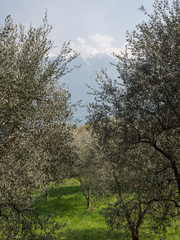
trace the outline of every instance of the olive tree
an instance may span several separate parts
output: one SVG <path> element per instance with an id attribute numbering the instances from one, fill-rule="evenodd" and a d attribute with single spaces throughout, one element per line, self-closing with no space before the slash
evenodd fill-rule
<path id="1" fill-rule="evenodd" d="M 115 54 L 117 61 L 115 65 L 119 79 L 113 81 L 103 69 L 97 76 L 97 82 L 100 89 L 92 91 L 95 97 L 95 103 L 90 104 L 90 110 L 89 121 L 92 125 L 96 134 L 103 145 L 110 140 L 112 135 L 119 136 L 119 145 L 125 149 L 127 156 L 131 156 L 131 150 L 140 151 L 139 164 L 143 166 L 144 163 L 150 161 L 150 166 L 154 169 L 150 171 L 153 181 L 158 181 L 158 184 L 152 184 L 150 189 L 146 188 L 145 194 L 146 202 L 157 202 L 166 205 L 173 203 L 174 207 L 178 207 L 178 202 L 180 190 L 179 132 L 180 126 L 179 115 L 180 117 L 179 98 L 179 65 L 180 53 L 179 49 L 180 23 L 180 4 L 179 0 L 173 0 L 171 7 L 167 1 L 160 1 L 156 0 L 154 4 L 154 10 L 153 14 L 148 14 L 142 6 L 141 9 L 149 17 L 149 21 L 139 24 L 132 33 L 127 33 L 127 44 L 125 53 Z M 159 195 L 152 194 L 150 199 L 150 192 L 156 193 L 159 185 L 164 191 L 159 191 Z M 148 175 L 142 170 L 142 179 L 146 176 L 145 186 L 148 180 Z M 131 172 L 133 169 L 127 163 L 127 168 Z M 141 177 L 137 180 L 141 183 Z M 149 156 L 153 153 L 153 158 Z M 133 185 L 133 177 L 131 180 Z M 133 168 L 136 169 L 136 164 Z"/>
<path id="2" fill-rule="evenodd" d="M 70 48 L 69 43 L 64 43 L 58 56 L 52 59 L 48 55 L 54 46 L 52 41 L 47 38 L 52 28 L 47 21 L 47 15 L 45 15 L 42 26 L 36 28 L 31 25 L 27 32 L 22 25 L 18 26 L 13 23 L 11 16 L 9 16 L 5 19 L 5 23 L 0 30 L 0 131 L 0 221 L 10 223 L 20 223 L 21 230 L 26 229 L 27 226 L 24 215 L 28 210 L 32 212 L 34 201 L 37 196 L 38 189 L 50 181 L 54 181 L 61 177 L 68 169 L 72 165 L 71 156 L 72 126 L 68 123 L 72 116 L 72 108 L 70 102 L 70 94 L 64 86 L 59 84 L 59 79 L 73 70 L 67 66 L 73 59 L 77 57 L 77 53 Z M 12 227 L 12 235 L 16 232 Z"/>
<path id="3" fill-rule="evenodd" d="M 113 201 L 108 206 L 103 209 L 102 213 L 105 218 L 106 222 L 112 230 L 124 231 L 128 238 L 130 234 L 134 240 L 140 237 L 150 237 L 148 230 L 144 231 L 147 223 L 148 222 L 149 229 L 153 229 L 156 234 L 162 233 L 165 228 L 172 220 L 171 216 L 177 214 L 176 209 L 176 198 L 174 201 L 172 194 L 172 190 L 174 187 L 172 182 L 166 181 L 165 174 L 157 175 L 156 170 L 157 172 L 158 165 L 161 165 L 162 158 L 160 154 L 159 155 L 154 151 L 149 152 L 146 144 L 144 143 L 132 146 L 124 142 L 123 137 L 123 133 L 124 129 L 120 127 L 114 131 L 117 126 L 117 120 L 111 119 L 108 125 L 109 129 L 109 132 L 107 136 L 108 129 L 106 129 L 106 141 L 102 142 L 103 146 L 102 148 L 104 157 L 101 162 L 101 165 L 105 166 L 103 176 L 98 176 L 99 179 L 104 180 L 104 187 L 101 181 L 100 185 L 104 192 L 107 192 L 110 199 L 114 196 Z M 167 202 L 162 199 L 163 196 L 172 200 Z M 166 174 L 171 174 L 170 172 L 166 172 Z"/>
<path id="4" fill-rule="evenodd" d="M 167 2 L 155 1 L 154 6 L 154 13 L 149 15 L 149 21 L 138 25 L 137 29 L 127 35 L 127 47 L 126 52 L 119 55 L 115 55 L 118 61 L 116 65 L 119 81 L 112 81 L 105 73 L 98 76 L 102 91 L 96 91 L 96 95 L 107 104 L 98 104 L 94 105 L 93 120 L 100 120 L 110 117 L 123 118 L 126 129 L 127 140 L 133 144 L 143 142 L 150 146 L 148 148 L 153 148 L 163 156 L 166 163 L 163 169 L 171 168 L 179 191 L 180 193 L 179 154 L 179 149 L 178 145 L 179 135 L 179 88 L 179 36 L 180 32 L 179 25 L 179 0 L 175 0 L 170 7 Z M 143 7 L 141 9 L 147 14 Z M 106 80 L 103 79 L 105 75 Z"/>
<path id="5" fill-rule="evenodd" d="M 91 134 L 91 132 L 88 126 L 84 125 L 76 129 L 75 131 L 73 144 L 75 149 L 76 159 L 74 162 L 73 169 L 73 173 L 76 178 L 80 183 L 80 186 L 83 194 L 86 200 L 87 205 L 87 209 L 90 210 L 91 208 L 91 201 L 92 197 L 95 193 L 96 185 L 97 183 L 97 179 L 99 175 L 102 153 L 97 141 Z"/>

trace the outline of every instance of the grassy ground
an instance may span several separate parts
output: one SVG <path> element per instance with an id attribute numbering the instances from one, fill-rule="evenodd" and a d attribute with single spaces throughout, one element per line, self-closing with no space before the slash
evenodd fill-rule
<path id="1" fill-rule="evenodd" d="M 63 229 L 64 235 L 63 240 L 101 240 L 105 239 L 110 240 L 124 240 L 123 234 L 117 233 L 111 235 L 107 233 L 107 227 L 105 223 L 102 215 L 100 215 L 99 210 L 96 202 L 96 207 L 89 211 L 86 208 L 86 203 L 85 199 L 82 194 L 80 189 L 79 184 L 76 180 L 72 179 L 66 181 L 62 187 L 56 188 L 50 192 L 50 196 L 48 202 L 45 199 L 45 195 L 41 200 L 39 209 L 42 213 L 47 215 L 51 214 L 52 218 L 59 222 L 67 222 L 67 226 Z"/>
<path id="2" fill-rule="evenodd" d="M 67 224 L 63 230 L 63 240 L 124 240 L 128 239 L 121 233 L 108 234 L 107 231 L 108 230 L 103 217 L 99 212 L 99 211 L 103 206 L 97 203 L 91 204 L 94 206 L 93 210 L 88 211 L 86 208 L 86 202 L 82 194 L 80 189 L 79 184 L 76 180 L 72 179 L 65 181 L 62 187 L 53 189 L 50 193 L 49 201 L 45 201 L 45 196 L 42 196 L 39 207 L 40 210 L 43 215 L 47 215 L 51 214 L 51 218 L 59 222 L 67 222 Z M 175 227 L 168 230 L 166 236 L 162 236 L 152 237 L 152 239 L 161 240 L 180 240 L 180 230 L 174 226 Z M 150 239 L 148 236 L 146 239 L 145 234 L 141 240 Z"/>

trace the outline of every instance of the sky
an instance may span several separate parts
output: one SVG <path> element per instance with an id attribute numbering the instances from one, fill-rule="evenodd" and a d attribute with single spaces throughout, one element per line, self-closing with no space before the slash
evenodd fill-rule
<path id="1" fill-rule="evenodd" d="M 100 53 L 110 55 L 114 52 L 118 52 L 122 50 L 126 42 L 126 31 L 132 31 L 138 23 L 142 22 L 146 17 L 138 8 L 142 5 L 151 12 L 154 0 L 0 0 L 0 24 L 2 26 L 7 15 L 11 15 L 15 24 L 23 24 L 27 30 L 30 23 L 34 26 L 39 26 L 42 22 L 46 9 L 47 11 L 49 24 L 51 24 L 53 28 L 50 37 L 54 42 L 56 46 L 61 47 L 64 41 L 65 42 L 71 41 L 71 46 L 80 53 L 83 58 L 89 58 Z M 58 48 L 51 53 L 52 54 L 57 55 Z"/>
<path id="2" fill-rule="evenodd" d="M 153 9 L 152 6 L 155 0 L 0 0 L 0 26 L 4 25 L 4 21 L 7 16 L 11 15 L 14 23 L 24 25 L 26 30 L 31 25 L 37 27 L 41 25 L 46 11 L 47 11 L 49 25 L 52 25 L 52 30 L 49 37 L 57 47 L 49 53 L 51 57 L 57 55 L 63 43 L 71 41 L 71 47 L 79 53 L 81 57 L 87 64 L 82 64 L 81 68 L 73 72 L 64 80 L 69 88 L 72 98 L 72 103 L 81 100 L 85 104 L 91 101 L 90 97 L 87 93 L 88 90 L 84 83 L 92 85 L 96 77 L 96 71 L 99 71 L 105 64 L 109 66 L 109 58 L 111 58 L 113 52 L 118 53 L 123 50 L 126 43 L 126 31 L 132 32 L 136 25 L 147 19 L 146 15 L 138 9 L 142 5 L 151 13 Z M 82 119 L 87 115 L 87 110 L 84 108 L 79 108 L 75 114 Z M 101 60 L 97 58 L 100 55 L 107 56 Z"/>

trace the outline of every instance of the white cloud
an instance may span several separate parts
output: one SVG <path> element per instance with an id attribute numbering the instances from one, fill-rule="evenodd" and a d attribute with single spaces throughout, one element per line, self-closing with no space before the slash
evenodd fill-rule
<path id="1" fill-rule="evenodd" d="M 77 41 L 82 44 L 85 44 L 86 42 L 86 40 L 82 38 L 77 38 Z"/>
<path id="2" fill-rule="evenodd" d="M 86 39 L 78 37 L 75 42 L 71 42 L 71 47 L 80 53 L 83 58 L 86 59 L 94 56 L 98 54 L 106 54 L 110 56 L 112 56 L 112 53 L 120 54 L 121 51 L 124 51 L 126 43 L 120 48 L 114 47 L 113 44 L 115 41 L 115 39 L 113 37 L 105 35 L 102 35 L 98 33 L 94 33 L 96 34 L 91 35 Z"/>
<path id="3" fill-rule="evenodd" d="M 50 58 L 52 58 L 57 56 L 57 54 L 50 52 L 48 54 L 49 59 Z"/>

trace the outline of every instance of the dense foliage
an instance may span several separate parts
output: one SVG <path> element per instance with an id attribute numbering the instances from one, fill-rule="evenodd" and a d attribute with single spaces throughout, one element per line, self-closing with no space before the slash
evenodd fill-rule
<path id="1" fill-rule="evenodd" d="M 114 185 L 112 192 L 119 194 L 119 201 L 105 212 L 105 217 L 112 228 L 117 228 L 126 227 L 131 231 L 132 239 L 139 239 L 139 231 L 146 215 L 150 214 L 156 226 L 165 225 L 169 222 L 171 216 L 176 216 L 179 212 L 180 176 L 179 145 L 180 116 L 179 99 L 179 83 L 180 50 L 179 46 L 180 34 L 180 4 L 179 0 L 174 0 L 171 7 L 167 1 L 160 1 L 156 0 L 154 4 L 154 10 L 153 14 L 148 14 L 142 6 L 141 9 L 149 17 L 149 21 L 139 24 L 133 32 L 127 34 L 127 44 L 125 53 L 119 55 L 115 55 L 117 62 L 116 67 L 119 80 L 113 80 L 108 76 L 104 70 L 97 76 L 98 90 L 93 90 L 92 94 L 95 96 L 95 103 L 90 105 L 90 112 L 89 121 L 92 125 L 95 133 L 101 144 L 105 147 L 106 159 L 110 164 L 110 173 L 109 177 Z"/>
<path id="2" fill-rule="evenodd" d="M 0 222 L 3 226 L 3 235 L 4 239 L 13 239 L 18 236 L 26 239 L 19 233 L 32 230 L 31 224 L 36 224 L 35 217 L 33 217 L 34 202 L 38 196 L 38 189 L 41 188 L 50 181 L 55 181 L 64 176 L 72 162 L 71 153 L 72 127 L 67 123 L 72 115 L 72 110 L 70 104 L 70 93 L 62 86 L 58 85 L 58 80 L 64 75 L 72 70 L 68 68 L 68 64 L 78 55 L 69 47 L 69 43 L 63 45 L 61 51 L 55 59 L 49 59 L 49 53 L 53 46 L 53 42 L 47 39 L 52 27 L 48 25 L 46 14 L 42 26 L 35 28 L 32 25 L 26 33 L 22 25 L 18 26 L 14 24 L 10 16 L 6 18 L 5 22 L 0 31 L 0 138 Z M 28 239 L 33 237 L 26 234 Z"/>

